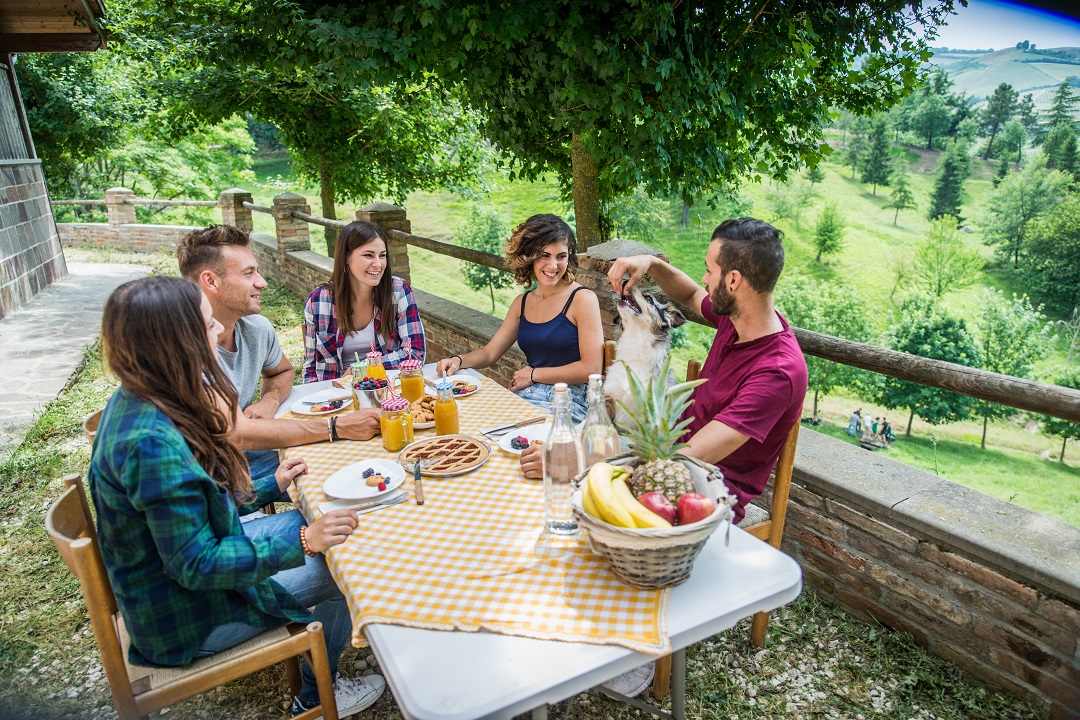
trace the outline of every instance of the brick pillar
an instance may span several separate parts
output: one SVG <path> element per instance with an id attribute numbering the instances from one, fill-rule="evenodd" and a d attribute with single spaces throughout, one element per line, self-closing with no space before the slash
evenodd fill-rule
<path id="1" fill-rule="evenodd" d="M 396 230 L 411 234 L 411 223 L 407 218 L 405 209 L 388 203 L 375 202 L 356 211 L 356 219 L 378 225 L 387 231 Z M 403 279 L 411 284 L 410 264 L 407 243 L 391 240 L 388 251 L 393 274 Z"/>
<path id="2" fill-rule="evenodd" d="M 633 255 L 648 254 L 654 255 L 666 261 L 668 257 L 657 249 L 639 242 L 617 239 L 591 246 L 587 254 L 579 255 L 579 268 L 576 278 L 578 282 L 594 291 L 597 295 L 600 303 L 602 324 L 605 340 L 616 340 L 621 332 L 615 322 L 618 313 L 616 307 L 616 297 L 607 275 L 612 264 L 616 259 Z M 652 282 L 643 280 L 634 285 L 640 289 L 647 290 L 656 287 Z"/>
<path id="3" fill-rule="evenodd" d="M 106 189 L 104 198 L 106 204 L 109 226 L 115 228 L 123 224 L 136 224 L 135 206 L 125 202 L 125 199 L 135 197 L 134 191 L 121 187 Z"/>
<path id="4" fill-rule="evenodd" d="M 289 213 L 295 210 L 310 215 L 310 207 L 304 197 L 291 193 L 284 193 L 273 198 L 272 214 L 275 220 L 278 255 L 293 251 L 311 250 L 309 227 L 307 222 L 292 217 Z"/>
<path id="5" fill-rule="evenodd" d="M 221 192 L 218 202 L 222 213 L 222 224 L 234 226 L 242 230 L 253 231 L 253 225 L 251 209 L 243 206 L 244 202 L 253 203 L 252 194 L 245 190 L 235 188 Z"/>

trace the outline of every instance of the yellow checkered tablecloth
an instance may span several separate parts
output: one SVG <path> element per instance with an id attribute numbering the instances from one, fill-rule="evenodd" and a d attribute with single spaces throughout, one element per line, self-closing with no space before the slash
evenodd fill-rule
<path id="1" fill-rule="evenodd" d="M 492 453 L 485 465 L 467 474 L 450 478 L 424 478 L 425 505 L 417 506 L 412 497 L 405 503 L 360 516 L 359 525 L 346 542 L 326 552 L 330 570 L 347 598 L 354 623 L 354 645 L 365 645 L 364 627 L 372 622 L 440 630 L 487 631 L 542 639 L 621 645 L 644 653 L 663 654 L 671 652 L 666 622 L 668 591 L 644 591 L 623 585 L 610 572 L 604 559 L 591 553 L 584 535 L 560 539 L 543 532 L 543 483 L 524 479 L 516 459 L 492 444 Z M 304 457 L 309 469 L 292 492 L 307 518 L 317 517 L 320 504 L 328 500 L 321 484 L 343 466 L 366 459 L 391 458 L 378 437 L 366 442 L 339 441 L 287 449 L 286 457 Z M 476 395 L 459 399 L 461 433 L 480 437 L 480 430 L 537 415 L 538 409 L 488 379 Z M 434 437 L 434 429 L 416 432 L 418 438 Z M 401 488 L 412 490 L 411 474 Z"/>

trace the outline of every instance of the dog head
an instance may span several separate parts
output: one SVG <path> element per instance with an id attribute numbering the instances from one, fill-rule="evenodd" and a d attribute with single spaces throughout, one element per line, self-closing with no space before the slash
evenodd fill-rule
<path id="1" fill-rule="evenodd" d="M 624 293 L 617 304 L 620 322 L 625 332 L 633 328 L 638 328 L 654 334 L 658 337 L 666 337 L 671 330 L 683 324 L 686 320 L 682 313 L 674 304 L 662 302 L 651 294 L 643 293 L 635 287 Z"/>

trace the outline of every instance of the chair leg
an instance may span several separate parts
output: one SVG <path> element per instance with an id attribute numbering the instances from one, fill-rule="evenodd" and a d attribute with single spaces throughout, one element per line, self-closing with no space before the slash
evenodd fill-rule
<path id="1" fill-rule="evenodd" d="M 666 655 L 655 660 L 655 669 L 652 693 L 653 697 L 657 700 L 662 700 L 668 696 L 670 691 L 672 663 L 672 656 Z"/>
<path id="2" fill-rule="evenodd" d="M 293 696 L 298 696 L 302 686 L 302 678 L 299 663 L 296 657 L 292 657 L 285 661 L 285 665 L 287 673 L 290 690 Z M 308 657 L 310 663 L 310 657 L 306 652 L 304 656 Z"/>
<path id="3" fill-rule="evenodd" d="M 765 642 L 769 616 L 769 612 L 759 612 L 754 615 L 752 624 L 751 639 L 752 643 L 755 647 L 759 647 L 763 646 Z"/>
<path id="4" fill-rule="evenodd" d="M 330 666 L 321 622 L 313 622 L 308 625 L 308 632 L 318 636 L 312 637 L 311 648 L 311 654 L 312 670 L 316 678 L 324 720 L 338 720 L 338 712 L 330 670 Z"/>

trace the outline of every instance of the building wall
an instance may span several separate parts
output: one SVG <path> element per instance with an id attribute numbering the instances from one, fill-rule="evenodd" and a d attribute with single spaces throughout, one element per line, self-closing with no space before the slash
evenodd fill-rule
<path id="1" fill-rule="evenodd" d="M 53 217 L 41 167 L 26 139 L 28 134 L 22 121 L 21 102 L 13 75 L 6 64 L 0 62 L 0 318 L 27 303 L 38 292 L 68 273 Z"/>

